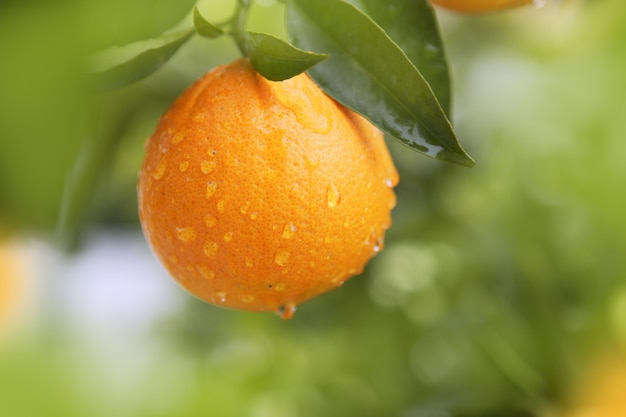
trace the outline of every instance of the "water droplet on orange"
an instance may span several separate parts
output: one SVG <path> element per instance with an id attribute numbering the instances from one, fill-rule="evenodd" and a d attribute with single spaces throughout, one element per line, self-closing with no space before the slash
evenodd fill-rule
<path id="1" fill-rule="evenodd" d="M 296 230 L 296 226 L 291 222 L 285 224 L 283 231 L 282 237 L 286 239 L 290 239 L 294 235 Z"/>
<path id="2" fill-rule="evenodd" d="M 330 183 L 330 184 L 327 189 L 327 199 L 328 207 L 334 208 L 335 207 L 339 204 L 341 200 L 341 196 L 339 191 L 333 183 Z"/>
<path id="3" fill-rule="evenodd" d="M 279 265 L 280 266 L 285 266 L 289 260 L 290 254 L 288 251 L 278 251 L 275 257 L 275 263 Z"/>
<path id="4" fill-rule="evenodd" d="M 290 302 L 278 308 L 277 314 L 281 319 L 287 320 L 291 319 L 295 314 L 296 310 L 296 305 L 292 302 Z"/>
<path id="5" fill-rule="evenodd" d="M 206 192 L 206 198 L 209 199 L 213 196 L 216 191 L 217 187 L 217 183 L 214 181 L 210 181 L 207 183 Z"/>

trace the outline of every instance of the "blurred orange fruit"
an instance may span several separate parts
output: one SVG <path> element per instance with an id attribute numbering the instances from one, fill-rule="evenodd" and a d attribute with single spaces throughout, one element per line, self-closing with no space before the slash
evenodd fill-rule
<path id="1" fill-rule="evenodd" d="M 213 69 L 185 91 L 165 113 L 146 145 L 146 156 L 139 175 L 138 191 L 140 219 L 144 233 L 153 250 L 169 272 L 188 291 L 203 300 L 224 307 L 254 311 L 275 311 L 284 318 L 291 318 L 298 304 L 340 285 L 347 279 L 361 272 L 369 259 L 382 249 L 384 233 L 391 223 L 390 211 L 395 205 L 394 187 L 398 181 L 398 176 L 380 131 L 363 118 L 329 98 L 305 73 L 282 82 L 270 82 L 255 72 L 246 58 Z"/>
<path id="2" fill-rule="evenodd" d="M 0 337 L 5 333 L 15 320 L 19 309 L 25 298 L 26 262 L 23 255 L 18 247 L 9 241 L 4 239 L 0 235 Z"/>
<path id="3" fill-rule="evenodd" d="M 458 12 L 469 13 L 486 12 L 524 5 L 532 3 L 535 0 L 430 0 L 435 4 Z"/>
<path id="4" fill-rule="evenodd" d="M 623 352 L 606 356 L 599 360 L 589 369 L 575 394 L 572 403 L 571 411 L 564 413 L 564 417 L 626 417 L 626 356 Z"/>

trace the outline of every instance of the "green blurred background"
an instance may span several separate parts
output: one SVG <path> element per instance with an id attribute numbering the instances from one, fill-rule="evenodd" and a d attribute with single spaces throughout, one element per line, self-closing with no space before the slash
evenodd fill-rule
<path id="1" fill-rule="evenodd" d="M 300 306 L 294 319 L 285 322 L 274 316 L 222 310 L 189 297 L 168 278 L 149 251 L 138 226 L 135 183 L 144 143 L 162 112 L 182 89 L 215 65 L 234 59 L 239 54 L 231 41 L 193 38 L 158 72 L 137 84 L 109 93 L 91 93 L 84 71 L 90 51 L 152 37 L 182 20 L 194 2 L 189 0 L 63 0 L 0 3 L 0 229 L 25 256 L 30 271 L 23 309 L 10 330 L 0 335 L 0 417 L 64 416 L 119 417 L 150 416 L 329 416 L 488 417 L 569 416 L 575 389 L 595 357 L 604 352 L 626 348 L 626 118 L 626 3 L 608 0 L 547 0 L 545 5 L 480 16 L 460 16 L 437 10 L 454 82 L 454 123 L 461 142 L 478 163 L 472 170 L 432 160 L 388 143 L 401 176 L 393 226 L 387 234 L 385 250 L 369 264 L 364 274 L 332 292 Z M 251 15 L 251 29 L 283 36 L 281 5 L 271 0 L 258 0 Z M 216 22 L 229 16 L 234 1 L 201 1 L 201 11 Z"/>

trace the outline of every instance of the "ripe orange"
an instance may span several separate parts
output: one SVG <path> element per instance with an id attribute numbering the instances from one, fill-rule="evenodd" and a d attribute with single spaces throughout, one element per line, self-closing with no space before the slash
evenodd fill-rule
<path id="1" fill-rule="evenodd" d="M 535 0 L 430 0 L 435 4 L 459 12 L 468 13 L 485 12 L 498 10 L 532 3 Z"/>
<path id="2" fill-rule="evenodd" d="M 4 336 L 6 331 L 13 325 L 18 316 L 19 311 L 25 299 L 27 274 L 26 267 L 26 261 L 19 247 L 7 240 L 0 235 L 0 339 Z"/>
<path id="3" fill-rule="evenodd" d="M 381 133 L 366 120 L 325 95 L 307 75 L 303 74 L 282 82 L 271 82 L 256 73 L 246 58 L 213 69 L 185 91 L 165 113 L 146 145 L 146 156 L 139 175 L 138 191 L 140 219 L 144 233 L 153 250 L 173 277 L 192 294 L 208 302 L 227 307 L 253 311 L 273 311 L 288 319 L 293 315 L 296 305 L 340 285 L 348 278 L 361 272 L 369 259 L 382 249 L 384 232 L 390 225 L 390 211 L 395 205 L 394 187 L 399 180 Z"/>

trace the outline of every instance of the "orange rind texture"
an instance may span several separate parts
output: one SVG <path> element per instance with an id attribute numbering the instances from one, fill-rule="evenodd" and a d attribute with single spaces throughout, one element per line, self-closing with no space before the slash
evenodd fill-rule
<path id="1" fill-rule="evenodd" d="M 138 187 L 139 211 L 143 231 L 154 252 L 172 276 L 188 291 L 203 300 L 220 306 L 251 311 L 272 311 L 290 319 L 298 304 L 341 285 L 347 279 L 362 272 L 369 259 L 382 249 L 385 231 L 391 226 L 390 212 L 397 202 L 392 188 L 398 183 L 398 176 L 381 133 L 364 118 L 332 100 L 305 73 L 280 83 L 269 81 L 254 71 L 246 58 L 213 69 L 185 91 L 170 107 L 147 142 L 145 159 L 140 171 Z"/>

